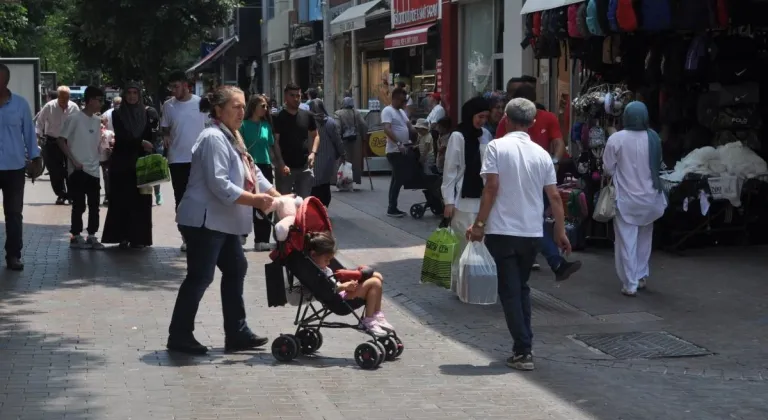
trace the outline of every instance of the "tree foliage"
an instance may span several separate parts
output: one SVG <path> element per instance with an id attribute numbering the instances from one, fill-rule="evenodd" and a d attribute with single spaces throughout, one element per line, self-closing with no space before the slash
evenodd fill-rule
<path id="1" fill-rule="evenodd" d="M 0 56 L 11 55 L 15 53 L 19 45 L 24 32 L 28 25 L 27 10 L 22 4 L 13 2 L 0 2 Z"/>
<path id="2" fill-rule="evenodd" d="M 162 75 L 171 67 L 179 65 L 175 60 L 184 52 L 192 48 L 197 48 L 209 29 L 224 25 L 229 21 L 237 0 L 77 0 L 71 16 L 71 39 L 74 51 L 86 67 L 101 69 L 108 80 L 118 83 L 128 80 L 141 80 L 151 92 L 156 92 Z"/>

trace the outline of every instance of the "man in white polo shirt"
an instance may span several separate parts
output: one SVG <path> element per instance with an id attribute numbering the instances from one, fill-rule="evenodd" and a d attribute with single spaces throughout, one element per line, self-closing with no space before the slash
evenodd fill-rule
<path id="1" fill-rule="evenodd" d="M 508 103 L 505 110 L 508 135 L 488 143 L 481 171 L 485 181 L 479 212 L 474 223 L 466 233 L 469 240 L 478 241 L 485 239 L 485 243 L 497 266 L 498 292 L 508 327 L 514 341 L 513 356 L 507 359 L 507 365 L 518 370 L 533 370 L 530 289 L 528 285 L 531 270 L 544 233 L 541 219 L 544 209 L 542 190 L 547 194 L 555 221 L 554 239 L 559 248 L 570 254 L 571 247 L 565 231 L 563 205 L 556 187 L 556 175 L 554 165 L 548 152 L 532 141 L 526 131 L 534 122 L 537 110 L 535 103 L 523 98 L 515 98 Z"/>
<path id="2" fill-rule="evenodd" d="M 162 105 L 161 129 L 163 130 L 163 137 L 164 145 L 167 155 L 176 208 L 177 208 L 186 190 L 191 167 L 192 149 L 200 133 L 204 130 L 208 116 L 200 111 L 200 97 L 191 93 L 189 87 L 189 82 L 184 72 L 174 72 L 169 79 L 173 97 Z M 182 253 L 186 251 L 186 245 L 184 241 L 181 246 Z"/>

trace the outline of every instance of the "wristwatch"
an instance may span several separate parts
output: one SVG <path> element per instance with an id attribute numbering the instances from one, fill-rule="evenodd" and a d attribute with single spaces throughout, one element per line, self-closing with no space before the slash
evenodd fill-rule
<path id="1" fill-rule="evenodd" d="M 486 224 L 482 221 L 475 221 L 474 225 L 478 227 L 479 228 L 484 228 Z"/>

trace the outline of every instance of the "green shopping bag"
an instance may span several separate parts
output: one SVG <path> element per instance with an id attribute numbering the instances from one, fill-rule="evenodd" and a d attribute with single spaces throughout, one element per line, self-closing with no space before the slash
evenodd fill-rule
<path id="1" fill-rule="evenodd" d="M 139 158 L 136 165 L 137 183 L 138 188 L 150 187 L 170 181 L 170 173 L 167 160 L 161 154 L 153 154 Z"/>
<path id="2" fill-rule="evenodd" d="M 441 225 L 428 239 L 426 244 L 421 274 L 421 282 L 426 283 L 432 283 L 450 290 L 451 282 L 451 269 L 453 261 L 458 257 L 459 245 L 459 240 L 449 227 L 441 227 L 448 224 L 444 221 Z"/>

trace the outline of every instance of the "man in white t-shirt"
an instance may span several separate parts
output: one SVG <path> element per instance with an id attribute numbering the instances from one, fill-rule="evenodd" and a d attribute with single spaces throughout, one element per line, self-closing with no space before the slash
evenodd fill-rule
<path id="1" fill-rule="evenodd" d="M 175 72 L 170 77 L 170 88 L 174 97 L 165 102 L 162 107 L 161 129 L 163 130 L 163 137 L 164 147 L 167 153 L 176 209 L 180 203 L 186 189 L 191 168 L 192 148 L 201 132 L 205 129 L 207 115 L 200 111 L 200 97 L 191 93 L 189 87 L 189 82 L 183 72 Z M 184 240 L 181 247 L 183 252 L 187 249 Z"/>
<path id="2" fill-rule="evenodd" d="M 446 116 L 445 108 L 441 104 L 441 94 L 437 92 L 434 92 L 428 95 L 429 101 L 430 106 L 431 104 L 431 110 L 426 119 L 430 126 L 430 130 L 435 130 L 436 128 L 437 122 Z"/>
<path id="3" fill-rule="evenodd" d="M 508 327 L 514 341 L 513 356 L 507 359 L 507 365 L 518 370 L 533 370 L 530 290 L 528 283 L 530 272 L 539 248 L 544 232 L 541 220 L 544 209 L 543 190 L 547 195 L 555 221 L 554 240 L 558 247 L 568 253 L 572 250 L 565 231 L 563 205 L 556 187 L 556 172 L 549 153 L 532 141 L 526 131 L 533 125 L 537 111 L 535 103 L 523 98 L 515 98 L 507 104 L 505 111 L 507 118 L 507 135 L 489 143 L 483 161 L 481 174 L 486 179 L 479 211 L 474 223 L 466 232 L 468 239 L 474 241 L 483 240 L 496 263 L 499 288 L 498 292 Z"/>
<path id="4" fill-rule="evenodd" d="M 70 247 L 82 249 L 103 249 L 104 245 L 100 243 L 95 235 L 99 227 L 100 187 L 100 168 L 101 118 L 95 115 L 101 108 L 104 95 L 103 90 L 89 85 L 84 92 L 84 108 L 81 112 L 77 112 L 67 116 L 63 123 L 57 143 L 68 160 L 68 175 L 69 197 L 72 202 Z M 87 240 L 81 236 L 83 228 L 82 216 L 86 209 L 86 199 L 88 211 Z"/>
<path id="5" fill-rule="evenodd" d="M 385 107 L 381 112 L 381 119 L 387 139 L 385 150 L 387 159 L 392 167 L 391 181 L 389 190 L 387 215 L 391 217 L 402 217 L 406 214 L 398 209 L 397 204 L 400 191 L 404 183 L 408 170 L 408 158 L 407 154 L 411 146 L 410 133 L 415 131 L 410 122 L 406 113 L 403 109 L 407 99 L 407 92 L 401 88 L 395 88 L 391 95 L 391 105 Z"/>

